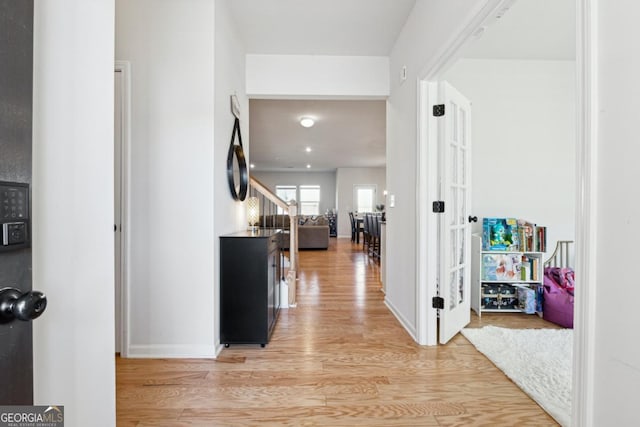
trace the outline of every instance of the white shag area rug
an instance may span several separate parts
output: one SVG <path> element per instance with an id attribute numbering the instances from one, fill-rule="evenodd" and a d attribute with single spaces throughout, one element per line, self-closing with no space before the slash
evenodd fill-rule
<path id="1" fill-rule="evenodd" d="M 571 426 L 572 353 L 573 331 L 569 329 L 510 329 L 493 326 L 486 326 L 482 328 L 467 328 L 462 330 L 462 334 L 482 353 L 489 359 L 560 424 L 565 427 Z"/>

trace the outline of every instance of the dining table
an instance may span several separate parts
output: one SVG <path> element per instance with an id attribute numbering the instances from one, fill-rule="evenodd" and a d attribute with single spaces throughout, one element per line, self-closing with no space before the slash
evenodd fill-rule
<path id="1" fill-rule="evenodd" d="M 360 216 L 354 214 L 354 218 L 356 226 L 356 243 L 359 243 L 359 237 L 362 231 L 363 234 L 363 231 L 364 215 Z"/>

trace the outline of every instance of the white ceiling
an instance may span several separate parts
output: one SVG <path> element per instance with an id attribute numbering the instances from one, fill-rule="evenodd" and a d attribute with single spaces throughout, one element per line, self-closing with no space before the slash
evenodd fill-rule
<path id="1" fill-rule="evenodd" d="M 380 100 L 370 101 L 266 100 L 250 100 L 249 112 L 250 120 L 250 161 L 256 165 L 256 170 L 275 171 L 299 171 L 304 170 L 319 171 L 334 170 L 340 167 L 385 167 L 386 127 L 386 101 Z M 310 128 L 304 128 L 298 123 L 302 116 L 309 116 L 315 119 L 315 125 Z M 307 147 L 311 147 L 311 152 L 305 152 Z M 305 166 L 311 164 L 310 170 Z"/>
<path id="2" fill-rule="evenodd" d="M 338 167 L 384 166 L 385 162 L 385 101 L 279 101 L 252 100 L 250 106 L 250 161 L 256 164 L 256 170 L 333 170 Z M 249 54 L 373 55 L 388 56 L 397 37 L 416 0 L 233 0 L 230 5 Z M 462 58 L 531 59 L 570 60 L 575 58 L 575 17 L 574 0 L 518 0 L 508 11 L 463 51 Z M 319 120 L 315 128 L 303 129 L 296 120 L 303 115 L 315 115 Z M 304 151 L 306 145 L 314 148 L 310 154 Z M 306 169 L 306 164 L 311 164 L 312 169 Z"/>
<path id="3" fill-rule="evenodd" d="M 415 0 L 234 0 L 229 3 L 245 42 L 247 53 L 254 54 L 290 54 L 360 56 L 388 56 L 396 39 L 415 3 Z"/>

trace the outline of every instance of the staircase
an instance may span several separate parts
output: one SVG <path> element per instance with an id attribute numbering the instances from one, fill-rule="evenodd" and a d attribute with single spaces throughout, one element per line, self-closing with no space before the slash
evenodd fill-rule
<path id="1" fill-rule="evenodd" d="M 288 234 L 283 234 L 290 239 L 289 248 L 289 267 L 285 278 L 288 290 L 288 307 L 296 307 L 296 280 L 298 268 L 298 232 L 297 209 L 297 204 L 294 200 L 290 204 L 281 199 L 257 179 L 251 176 L 249 194 L 250 197 L 257 197 L 259 200 L 260 212 L 263 219 L 262 224 L 268 224 L 264 219 L 268 216 L 275 216 L 278 212 L 279 207 L 289 218 L 289 227 Z M 286 224 L 282 224 L 272 223 L 270 228 L 279 228 L 285 230 Z"/>

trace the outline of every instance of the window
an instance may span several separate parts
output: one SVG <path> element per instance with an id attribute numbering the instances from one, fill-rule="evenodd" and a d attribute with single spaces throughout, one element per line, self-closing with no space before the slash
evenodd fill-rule
<path id="1" fill-rule="evenodd" d="M 354 185 L 354 204 L 356 212 L 373 212 L 375 207 L 376 187 L 375 185 Z"/>
<path id="2" fill-rule="evenodd" d="M 319 215 L 320 193 L 320 185 L 300 185 L 300 200 L 299 207 L 301 215 Z"/>
<path id="3" fill-rule="evenodd" d="M 297 199 L 297 187 L 290 185 L 277 185 L 276 188 L 276 195 L 280 198 L 288 203 L 289 201 Z M 278 206 L 277 211 L 278 214 L 282 214 L 285 212 Z"/>

